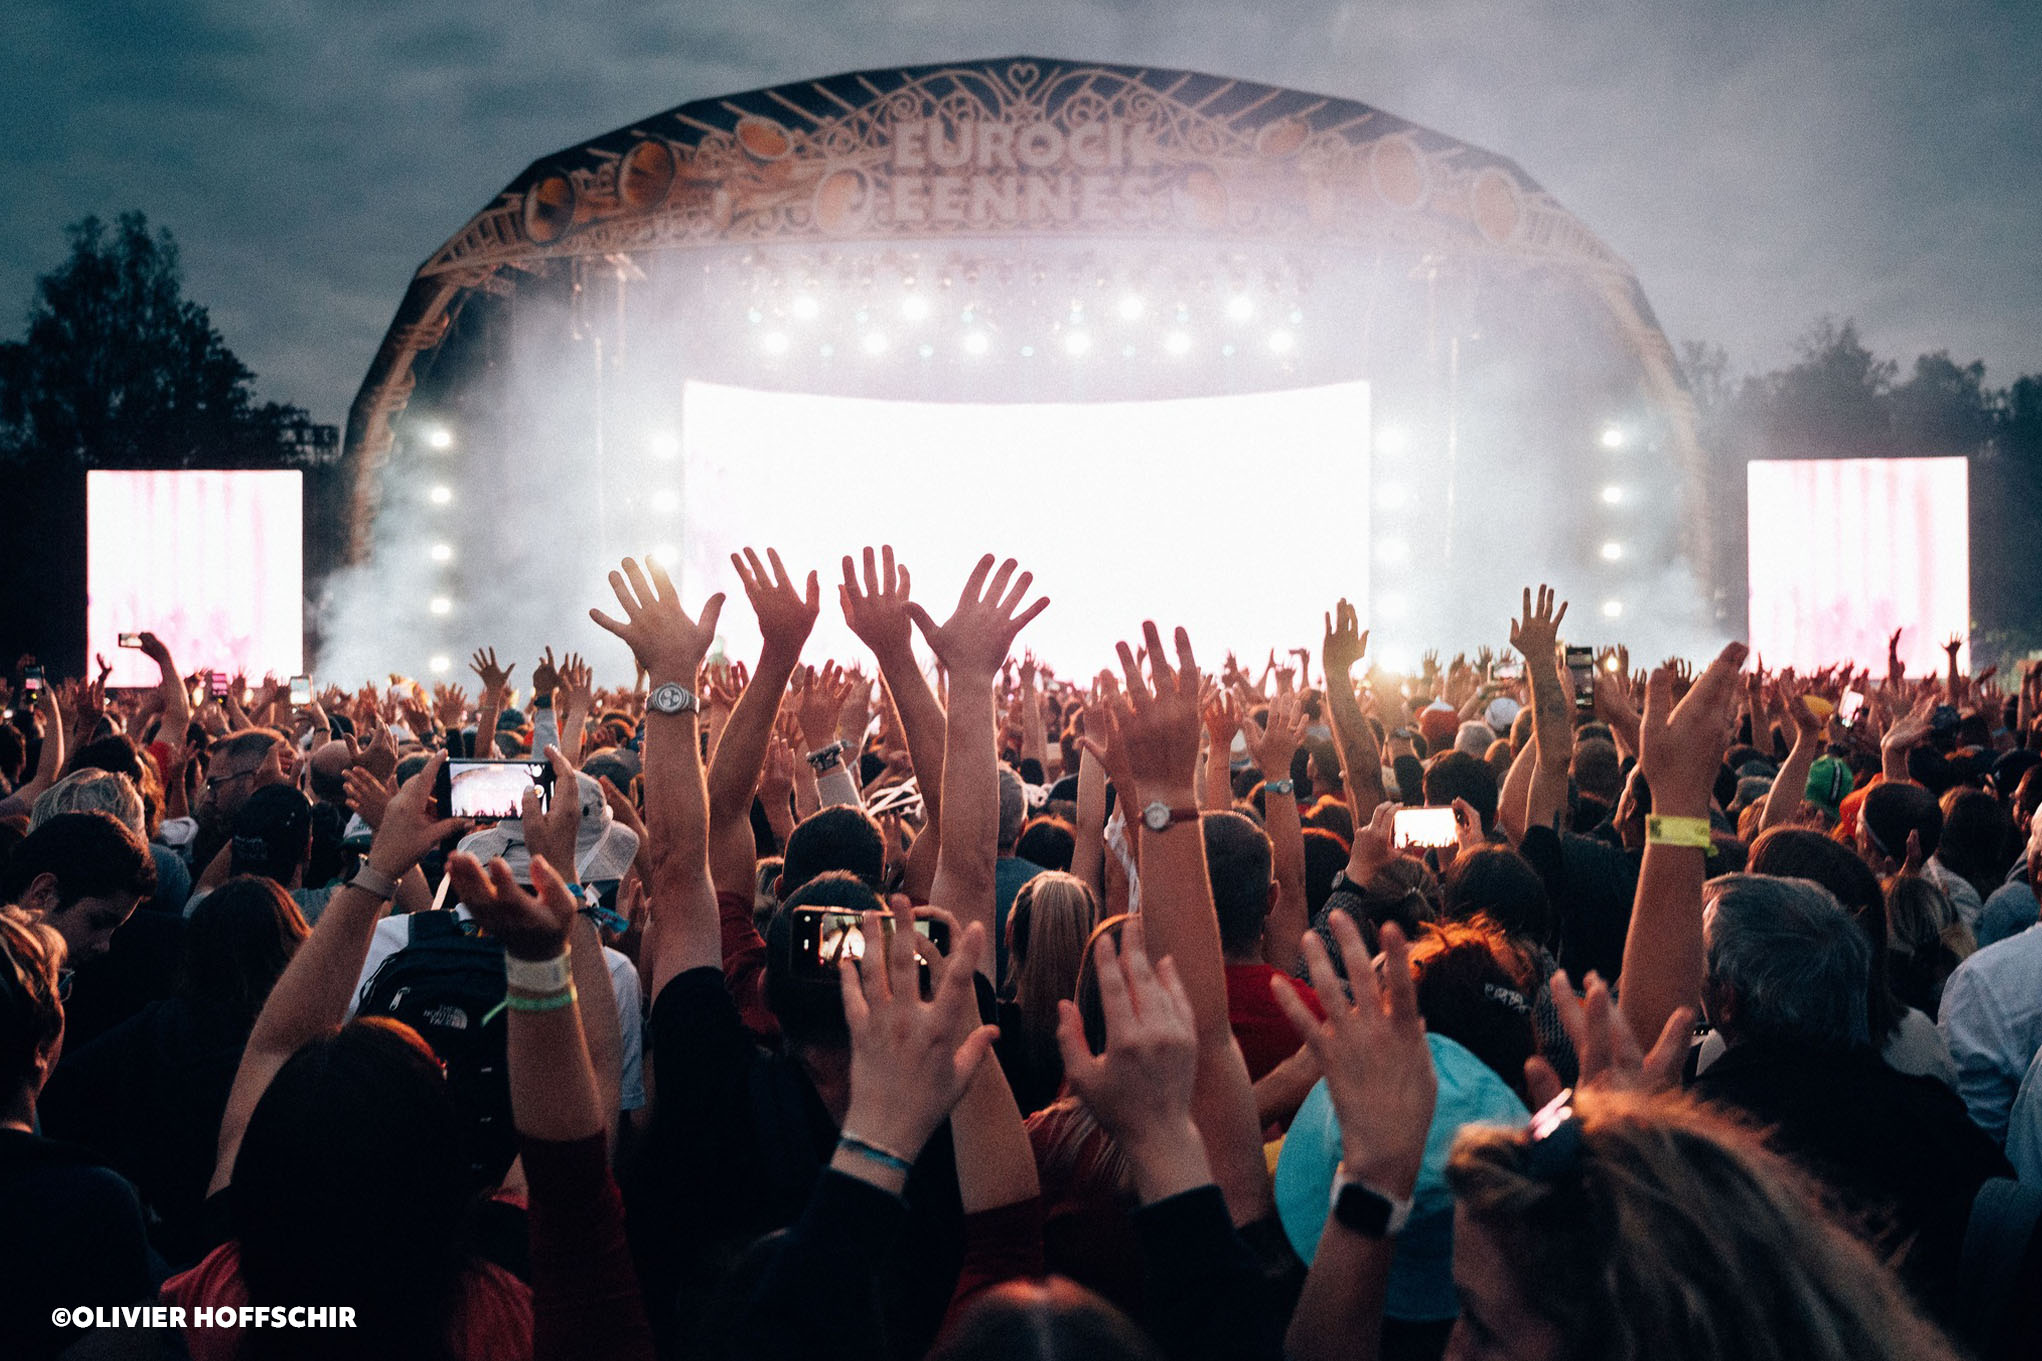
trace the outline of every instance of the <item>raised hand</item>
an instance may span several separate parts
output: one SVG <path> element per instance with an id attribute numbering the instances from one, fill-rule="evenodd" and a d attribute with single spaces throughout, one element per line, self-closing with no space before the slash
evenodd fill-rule
<path id="1" fill-rule="evenodd" d="M 1415 994 L 1407 945 L 1398 926 L 1386 922 L 1380 933 L 1385 954 L 1380 988 L 1359 929 L 1344 910 L 1329 913 L 1330 926 L 1346 962 L 1352 1003 L 1317 932 L 1308 932 L 1301 938 L 1307 966 L 1326 1019 L 1313 1017 L 1292 980 L 1278 974 L 1272 981 L 1274 998 L 1322 1065 L 1340 1129 L 1346 1174 L 1383 1193 L 1409 1199 L 1415 1186 L 1437 1097 L 1437 1080 Z"/>
<path id="2" fill-rule="evenodd" d="M 1303 742 L 1310 721 L 1303 709 L 1300 695 L 1280 694 L 1270 703 L 1267 714 L 1267 726 L 1259 728 L 1245 712 L 1241 716 L 1240 726 L 1251 759 L 1267 780 L 1288 778 L 1294 755 Z"/>
<path id="3" fill-rule="evenodd" d="M 741 555 L 733 553 L 730 558 L 756 615 L 762 637 L 769 646 L 785 649 L 790 657 L 797 657 L 819 614 L 819 580 L 815 571 L 808 574 L 804 591 L 798 593 L 776 550 L 768 548 L 769 573 L 754 549 L 746 548 Z"/>
<path id="4" fill-rule="evenodd" d="M 1350 682 L 1352 669 L 1366 654 L 1369 634 L 1359 629 L 1357 613 L 1345 598 L 1341 598 L 1332 614 L 1326 616 L 1321 656 L 1328 687 Z"/>
<path id="5" fill-rule="evenodd" d="M 530 863 L 534 892 L 518 885 L 507 862 L 498 857 L 485 866 L 473 856 L 460 851 L 448 856 L 446 869 L 460 895 L 460 901 L 472 912 L 477 923 L 515 959 L 539 961 L 556 959 L 565 953 L 578 904 L 550 861 L 535 850 Z"/>
<path id="6" fill-rule="evenodd" d="M 1671 816 L 1703 817 L 1708 810 L 1712 787 L 1734 719 L 1737 674 L 1748 651 L 1742 643 L 1729 643 L 1676 705 L 1674 697 L 1675 673 L 1669 666 L 1656 669 L 1649 680 L 1640 733 L 1639 769 L 1652 791 L 1655 811 Z"/>
<path id="7" fill-rule="evenodd" d="M 912 1161 L 960 1098 L 997 1037 L 997 1027 L 971 1024 L 977 1013 L 973 978 L 986 947 L 984 927 L 975 921 L 956 938 L 951 957 L 930 970 L 936 981 L 930 1001 L 921 1000 L 917 942 L 922 939 L 904 917 L 884 950 L 881 914 L 867 911 L 860 926 L 868 948 L 861 962 L 840 964 L 839 979 L 852 1052 L 850 1101 L 843 1126 L 844 1133 Z"/>
<path id="8" fill-rule="evenodd" d="M 559 673 L 550 646 L 545 648 L 542 659 L 533 669 L 532 677 L 535 696 L 550 696 L 560 683 Z"/>
<path id="9" fill-rule="evenodd" d="M 608 580 L 627 618 L 621 622 L 594 608 L 590 612 L 591 620 L 628 644 L 637 662 L 654 684 L 693 684 L 714 637 L 724 598 L 721 592 L 707 598 L 698 618 L 691 618 L 682 607 L 670 577 L 655 560 L 644 569 L 633 559 L 625 558 L 620 571 L 611 571 Z"/>
<path id="10" fill-rule="evenodd" d="M 867 547 L 863 550 L 863 586 L 862 591 L 850 555 L 842 559 L 843 581 L 839 588 L 840 604 L 847 624 L 858 638 L 880 658 L 909 647 L 913 629 L 907 607 L 910 599 L 910 574 L 905 565 L 896 565 L 891 545 L 882 546 L 880 563 L 875 563 L 874 549 Z"/>
<path id="11" fill-rule="evenodd" d="M 500 700 L 507 692 L 510 675 L 516 663 L 499 667 L 493 648 L 485 649 L 477 648 L 471 660 L 471 668 L 481 680 L 485 697 L 493 695 Z"/>
<path id="12" fill-rule="evenodd" d="M 1642 1051 L 1632 1030 L 1600 976 L 1592 972 L 1588 975 L 1585 996 L 1577 997 L 1568 975 L 1561 971 L 1551 978 L 1550 996 L 1579 1062 L 1578 1087 L 1654 1093 L 1675 1089 L 1686 1059 L 1695 1013 L 1691 1007 L 1677 1008 L 1668 1018 L 1649 1054 Z M 1525 1071 L 1533 1107 L 1543 1106 L 1559 1094 L 1563 1086 L 1557 1073 L 1546 1059 L 1536 1056 L 1526 1062 Z"/>
<path id="13" fill-rule="evenodd" d="M 933 652 L 953 678 L 965 675 L 990 685 L 1018 633 L 1050 603 L 1047 597 L 1038 598 L 1024 610 L 1021 606 L 1033 581 L 1032 573 L 1022 571 L 1015 577 L 1016 562 L 1009 558 L 994 571 L 995 558 L 988 553 L 981 558 L 968 579 L 951 616 L 940 627 L 921 605 L 910 600 L 904 607 Z"/>
<path id="14" fill-rule="evenodd" d="M 1087 1041 L 1079 1007 L 1068 999 L 1060 1000 L 1057 1033 L 1067 1082 L 1116 1143 L 1138 1164 L 1200 1139 L 1190 1114 L 1198 1057 L 1198 1041 L 1191 1004 L 1172 960 L 1165 958 L 1151 967 L 1144 945 L 1141 918 L 1128 918 L 1117 949 L 1111 934 L 1101 935 L 1095 947 L 1096 978 L 1106 1025 L 1105 1053 L 1094 1056 Z"/>
<path id="15" fill-rule="evenodd" d="M 447 758 L 445 751 L 432 753 L 423 768 L 404 784 L 387 801 L 368 856 L 371 866 L 391 879 L 401 878 L 432 848 L 451 835 L 469 830 L 473 824 L 467 819 L 439 817 L 435 810 L 435 785 Z"/>
<path id="16" fill-rule="evenodd" d="M 559 665 L 558 672 L 557 701 L 564 710 L 573 708 L 578 701 L 585 707 L 593 702 L 592 669 L 580 654 L 569 652 Z"/>
<path id="17" fill-rule="evenodd" d="M 1528 671 L 1531 666 L 1550 666 L 1558 644 L 1558 629 L 1565 616 L 1568 603 L 1557 600 L 1556 591 L 1542 583 L 1537 588 L 1536 601 L 1532 588 L 1524 588 L 1521 618 L 1511 622 L 1510 643 L 1526 661 Z"/>
<path id="18" fill-rule="evenodd" d="M 850 693 L 851 686 L 843 670 L 832 660 L 819 671 L 813 667 L 803 667 L 797 674 L 800 679 L 797 689 L 798 705 L 797 712 L 804 740 L 811 751 L 818 751 L 830 744 L 834 738 L 839 716 Z"/>
<path id="19" fill-rule="evenodd" d="M 1143 627 L 1150 676 L 1145 680 L 1128 643 L 1116 644 L 1127 692 L 1113 711 L 1115 736 L 1125 753 L 1125 763 L 1145 800 L 1183 798 L 1188 805 L 1194 785 L 1201 721 L 1199 699 L 1202 678 L 1186 630 L 1177 628 L 1174 637 L 1178 665 L 1173 669 L 1166 659 L 1156 623 L 1146 620 Z"/>
<path id="20" fill-rule="evenodd" d="M 577 880 L 577 842 L 580 826 L 579 785 L 573 765 L 557 746 L 549 744 L 543 752 L 553 771 L 554 781 L 550 802 L 542 808 L 540 792 L 536 787 L 527 788 L 522 795 L 520 813 L 522 838 L 534 857 L 544 857 L 572 882 Z"/>

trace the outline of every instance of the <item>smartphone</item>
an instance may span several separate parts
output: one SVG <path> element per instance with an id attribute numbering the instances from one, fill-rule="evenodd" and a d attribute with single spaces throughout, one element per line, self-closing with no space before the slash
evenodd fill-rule
<path id="1" fill-rule="evenodd" d="M 1565 663 L 1572 680 L 1575 709 L 1580 712 L 1591 712 L 1594 707 L 1594 652 L 1592 648 L 1570 646 L 1565 649 Z"/>
<path id="2" fill-rule="evenodd" d="M 213 671 L 209 673 L 209 693 L 213 699 L 223 699 L 227 697 L 229 690 L 229 678 L 225 672 Z"/>
<path id="3" fill-rule="evenodd" d="M 45 675 L 44 667 L 38 665 L 24 668 L 22 673 L 23 683 L 22 689 L 25 695 L 31 695 L 40 692 L 44 685 Z"/>
<path id="4" fill-rule="evenodd" d="M 1458 839 L 1458 824 L 1452 807 L 1400 808 L 1393 816 L 1393 848 L 1400 850 L 1412 847 L 1430 848 L 1454 845 Z"/>
<path id="5" fill-rule="evenodd" d="M 1517 659 L 1500 659 L 1493 662 L 1489 669 L 1489 679 L 1493 681 L 1518 681 L 1524 678 L 1525 673 L 1522 661 Z"/>
<path id="6" fill-rule="evenodd" d="M 313 691 L 311 678 L 306 674 L 290 677 L 289 688 L 289 702 L 294 706 L 304 706 L 313 703 Z"/>
<path id="7" fill-rule="evenodd" d="M 518 818 L 522 813 L 522 798 L 527 789 L 538 788 L 541 810 L 549 808 L 554 786 L 554 770 L 548 760 L 449 758 L 440 770 L 435 796 L 445 816 L 484 819 Z"/>
<path id="8" fill-rule="evenodd" d="M 866 947 L 860 913 L 846 909 L 822 907 L 794 909 L 791 922 L 794 976 L 814 979 L 833 978 L 841 959 L 862 959 Z M 947 955 L 950 944 L 947 925 L 936 918 L 914 918 L 914 929 L 930 941 L 937 951 Z M 883 930 L 890 942 L 895 923 L 894 913 L 881 913 Z"/>
<path id="9" fill-rule="evenodd" d="M 1849 690 L 1842 695 L 1837 710 L 1837 720 L 1847 727 L 1854 723 L 1862 710 L 1866 699 L 1864 693 L 1854 690 Z"/>
<path id="10" fill-rule="evenodd" d="M 135 632 L 123 632 L 118 635 L 118 646 L 122 648 L 138 649 L 143 646 L 141 633 Z"/>

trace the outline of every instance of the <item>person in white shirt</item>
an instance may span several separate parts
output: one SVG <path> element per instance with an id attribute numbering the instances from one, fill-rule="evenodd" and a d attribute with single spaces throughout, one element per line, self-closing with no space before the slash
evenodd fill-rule
<path id="1" fill-rule="evenodd" d="M 1944 988 L 1938 1023 L 1958 1068 L 1958 1089 L 1973 1120 L 1997 1140 L 2007 1139 L 2010 1111 L 2037 1052 L 2042 1050 L 2042 924 L 1974 953 L 1952 973 Z"/>

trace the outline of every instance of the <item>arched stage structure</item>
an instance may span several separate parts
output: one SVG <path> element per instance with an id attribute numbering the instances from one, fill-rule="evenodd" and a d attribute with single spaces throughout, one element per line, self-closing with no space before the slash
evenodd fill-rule
<path id="1" fill-rule="evenodd" d="M 1626 263 L 1510 160 L 1356 102 L 1195 73 L 1020 57 L 841 75 L 681 105 L 534 162 L 419 267 L 353 404 L 343 453 L 344 523 L 326 527 L 357 576 L 395 544 L 433 538 L 450 502 L 468 524 L 431 569 L 432 613 L 468 617 L 464 594 L 516 572 L 474 521 L 524 508 L 598 552 L 641 549 L 703 480 L 692 464 L 666 478 L 690 381 L 760 392 L 917 403 L 1120 404 L 1367 385 L 1358 507 L 1320 449 L 1244 448 L 1233 467 L 1185 466 L 1243 513 L 1267 478 L 1300 546 L 1361 532 L 1372 545 L 1368 592 L 1380 632 L 1419 611 L 1431 636 L 1495 630 L 1494 584 L 1550 575 L 1615 617 L 1685 574 L 1681 520 L 1703 503 L 1691 404 L 1643 291 Z M 718 495 L 769 495 L 726 467 L 713 480 Z M 1250 555 L 1270 550 L 1268 520 L 1240 525 Z M 1053 505 L 1073 487 L 1032 487 L 1028 507 Z M 515 536 L 527 556 L 549 536 Z"/>

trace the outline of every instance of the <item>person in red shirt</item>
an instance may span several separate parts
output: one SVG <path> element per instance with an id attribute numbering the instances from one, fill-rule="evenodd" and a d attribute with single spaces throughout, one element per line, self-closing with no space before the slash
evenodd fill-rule
<path id="1" fill-rule="evenodd" d="M 1276 887 L 1272 866 L 1272 847 L 1268 835 L 1247 816 L 1232 812 L 1209 812 L 1202 819 L 1207 864 L 1224 953 L 1229 1023 L 1245 1057 L 1251 1081 L 1258 1081 L 1300 1049 L 1297 1033 L 1272 997 L 1272 979 L 1280 972 L 1263 957 L 1264 925 Z"/>

